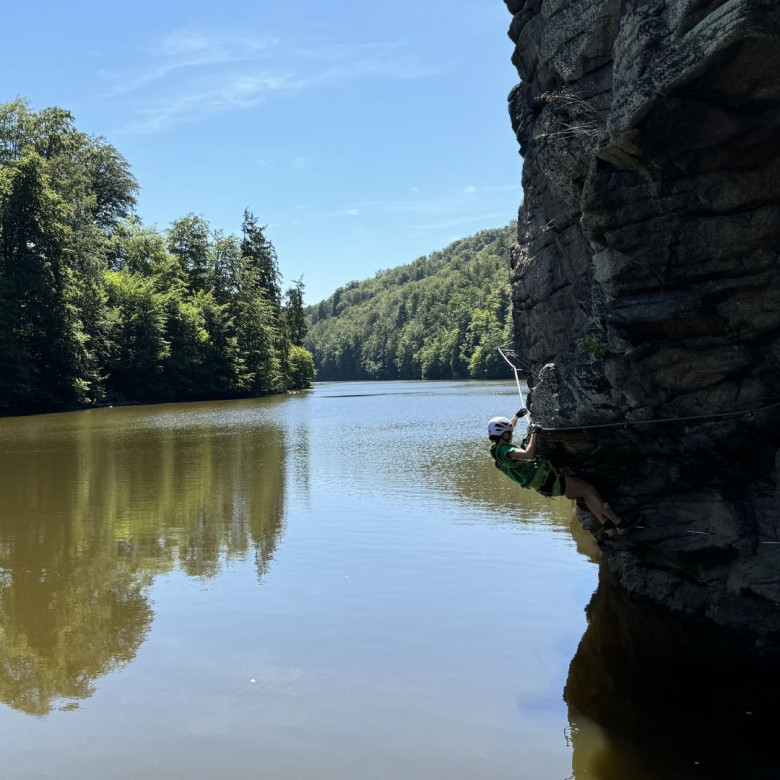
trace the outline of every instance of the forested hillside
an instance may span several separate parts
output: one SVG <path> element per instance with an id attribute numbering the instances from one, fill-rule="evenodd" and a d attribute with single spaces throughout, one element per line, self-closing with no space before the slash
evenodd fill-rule
<path id="1" fill-rule="evenodd" d="M 54 107 L 35 113 L 23 99 L 0 105 L 0 359 L 0 414 L 40 411 L 99 402 L 146 402 L 254 395 L 308 386 L 313 378 L 312 356 L 301 346 L 305 333 L 301 282 L 295 282 L 284 295 L 275 249 L 251 211 L 245 211 L 241 237 L 212 230 L 205 218 L 190 213 L 163 230 L 143 226 L 134 213 L 137 184 L 127 161 L 104 139 L 79 133 L 69 112 Z"/>
<path id="2" fill-rule="evenodd" d="M 309 331 L 305 344 L 314 356 L 319 379 L 406 379 L 493 378 L 506 376 L 506 367 L 496 349 L 511 340 L 511 314 L 508 266 L 509 247 L 515 239 L 516 226 L 511 224 L 505 228 L 488 230 L 455 242 L 443 250 L 391 270 L 378 272 L 374 278 L 346 285 L 320 304 L 307 309 Z"/>

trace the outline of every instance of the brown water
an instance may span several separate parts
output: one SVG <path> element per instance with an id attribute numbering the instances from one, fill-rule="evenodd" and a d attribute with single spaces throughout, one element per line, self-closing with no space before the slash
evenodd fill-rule
<path id="1" fill-rule="evenodd" d="M 484 429 L 489 416 L 514 412 L 518 400 L 512 383 L 352 383 L 320 385 L 313 391 L 288 398 L 114 409 L 0 420 L 0 776 L 12 778 L 273 778 L 277 780 L 484 778 L 545 778 L 701 777 L 709 759 L 653 745 L 654 765 L 640 737 L 626 736 L 604 710 L 606 701 L 642 720 L 641 693 L 608 690 L 624 652 L 603 653 L 603 637 L 620 633 L 596 598 L 587 634 L 585 610 L 597 583 L 596 548 L 571 520 L 568 501 L 548 501 L 505 480 L 486 456 Z M 641 774 L 652 764 L 661 774 Z"/>

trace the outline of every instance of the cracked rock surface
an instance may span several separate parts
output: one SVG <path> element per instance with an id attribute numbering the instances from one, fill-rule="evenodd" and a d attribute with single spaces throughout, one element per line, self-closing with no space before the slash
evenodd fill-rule
<path id="1" fill-rule="evenodd" d="M 516 349 L 531 363 L 531 408 L 535 423 L 560 429 L 619 422 L 628 426 L 545 433 L 544 448 L 555 461 L 593 481 L 620 515 L 641 518 L 641 527 L 617 541 L 602 541 L 610 567 L 626 591 L 749 637 L 762 652 L 780 652 L 780 404 L 780 345 L 780 5 L 774 0 L 505 0 L 512 17 L 513 61 L 522 80 L 509 96 L 510 116 L 524 159 L 524 191 L 512 261 Z M 649 424 L 643 421 L 693 417 L 701 419 Z"/>

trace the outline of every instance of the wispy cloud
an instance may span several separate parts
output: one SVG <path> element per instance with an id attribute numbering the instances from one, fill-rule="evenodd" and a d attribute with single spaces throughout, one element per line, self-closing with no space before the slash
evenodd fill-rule
<path id="1" fill-rule="evenodd" d="M 161 132 L 179 123 L 194 121 L 223 112 L 251 109 L 270 99 L 366 77 L 405 79 L 420 78 L 436 72 L 423 66 L 398 43 L 341 44 L 316 40 L 285 41 L 269 36 L 252 37 L 244 33 L 226 30 L 213 31 L 185 28 L 172 31 L 151 45 L 136 58 L 142 64 L 138 67 L 114 72 L 102 71 L 101 75 L 107 86 L 104 97 L 131 102 L 136 118 L 130 129 L 140 133 Z"/>
<path id="2" fill-rule="evenodd" d="M 285 93 L 296 88 L 289 74 L 268 74 L 251 76 L 235 76 L 225 79 L 206 78 L 191 82 L 188 89 L 171 95 L 151 100 L 137 109 L 138 121 L 130 128 L 138 133 L 151 133 L 163 131 L 181 122 L 192 121 L 228 110 L 250 109 L 257 106 L 274 93 Z"/>
<path id="3" fill-rule="evenodd" d="M 209 34 L 196 30 L 182 29 L 170 33 L 139 54 L 145 63 L 138 72 L 119 72 L 101 71 L 101 75 L 108 85 L 107 96 L 120 96 L 136 92 L 153 83 L 167 80 L 181 72 L 201 71 L 211 67 L 235 63 L 257 62 L 270 57 L 278 41 L 270 37 L 248 38 L 244 36 L 223 33 Z"/>

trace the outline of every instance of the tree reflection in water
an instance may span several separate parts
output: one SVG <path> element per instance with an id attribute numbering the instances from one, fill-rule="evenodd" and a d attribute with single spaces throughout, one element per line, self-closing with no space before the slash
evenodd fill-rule
<path id="1" fill-rule="evenodd" d="M 573 777 L 600 780 L 689 780 L 694 778 L 760 780 L 780 777 L 780 759 L 776 750 L 777 692 L 780 688 L 780 662 L 755 657 L 736 639 L 705 627 L 678 619 L 651 606 L 632 602 L 602 565 L 599 587 L 587 609 L 589 624 L 570 667 L 564 697 L 568 705 L 573 751 Z"/>
<path id="2" fill-rule="evenodd" d="M 0 448 L 0 681 L 0 700 L 14 709 L 42 717 L 55 708 L 68 709 L 93 693 L 95 679 L 133 660 L 155 617 L 147 594 L 155 576 L 178 569 L 192 577 L 211 578 L 229 561 L 254 555 L 259 577 L 265 572 L 282 529 L 284 474 L 283 437 L 271 426 L 257 427 L 247 435 L 226 436 L 219 426 L 161 430 L 152 423 L 152 410 L 105 410 L 104 414 L 121 414 L 125 426 L 92 426 L 88 413 L 4 421 L 17 434 Z"/>

